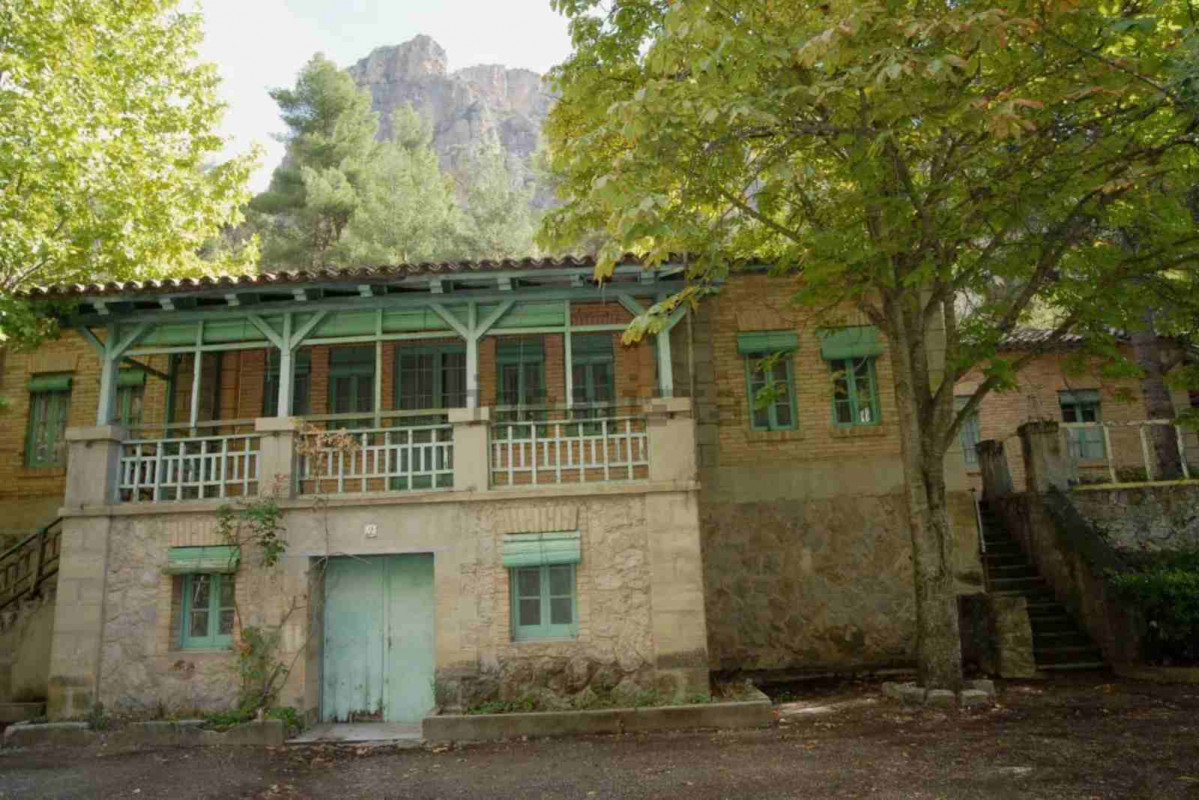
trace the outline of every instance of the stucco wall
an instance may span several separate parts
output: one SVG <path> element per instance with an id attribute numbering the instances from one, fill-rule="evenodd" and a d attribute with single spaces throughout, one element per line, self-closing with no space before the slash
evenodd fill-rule
<path id="1" fill-rule="evenodd" d="M 46 699 L 54 615 L 55 592 L 53 582 L 41 588 L 42 596 L 34 599 L 24 599 L 4 611 L 0 618 L 0 702 L 27 702 Z"/>
<path id="2" fill-rule="evenodd" d="M 672 512 L 692 535 L 691 553 L 683 546 L 675 556 L 700 568 L 695 499 L 688 493 L 630 492 L 568 499 L 470 502 L 411 502 L 333 507 L 321 512 L 298 502 L 284 514 L 288 553 L 273 570 L 260 568 L 255 553 L 244 553 L 235 588 L 243 624 L 275 626 L 294 605 L 283 631 L 282 660 L 295 662 L 280 701 L 311 712 L 318 707 L 320 647 L 309 635 L 320 602 L 309 604 L 310 587 L 325 555 L 430 552 L 434 555 L 437 679 L 452 691 L 461 690 L 463 702 L 550 693 L 558 697 L 589 691 L 631 692 L 653 688 L 677 689 L 668 682 L 662 635 L 655 637 L 652 617 L 654 596 L 647 510 L 665 497 L 679 496 Z M 230 651 L 202 652 L 178 650 L 173 625 L 175 579 L 162 573 L 170 545 L 219 543 L 211 515 L 154 514 L 114 517 L 110 537 L 99 698 L 112 709 L 146 708 L 160 702 L 172 708 L 225 708 L 236 697 L 235 656 Z M 501 545 L 504 533 L 579 530 L 583 557 L 577 569 L 578 637 L 572 640 L 513 643 L 509 626 L 508 572 L 501 564 Z M 365 538 L 366 524 L 378 525 L 378 538 Z M 702 599 L 693 611 L 703 631 Z M 702 633 L 695 645 L 704 651 Z"/>

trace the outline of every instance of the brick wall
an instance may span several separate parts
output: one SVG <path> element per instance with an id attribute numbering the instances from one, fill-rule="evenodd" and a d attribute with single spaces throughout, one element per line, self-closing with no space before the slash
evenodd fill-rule
<path id="1" fill-rule="evenodd" d="M 1005 452 L 1015 488 L 1020 492 L 1024 489 L 1026 471 L 1016 429 L 1025 422 L 1042 419 L 1062 421 L 1059 391 L 1096 390 L 1100 392 L 1100 412 L 1103 421 L 1120 422 L 1145 420 L 1146 412 L 1137 381 L 1108 379 L 1100 376 L 1097 367 L 1076 375 L 1067 370 L 1068 352 L 1046 354 L 1034 360 L 1018 374 L 1019 386 L 1010 392 L 991 392 L 983 401 L 979 410 L 980 440 L 992 439 L 1004 442 Z M 1117 466 L 1141 467 L 1142 463 L 1139 435 L 1135 429 L 1114 428 L 1110 432 Z M 955 395 L 966 396 L 975 391 L 983 378 L 976 371 L 964 377 L 955 388 Z M 1107 469 L 1100 464 L 1080 466 L 1084 477 L 1090 472 L 1100 477 Z M 968 473 L 973 487 L 981 489 L 981 476 L 973 467 Z M 1176 411 L 1185 408 L 1185 393 L 1179 391 L 1174 398 Z M 1020 352 L 1002 354 L 1009 359 L 1019 358 Z"/>

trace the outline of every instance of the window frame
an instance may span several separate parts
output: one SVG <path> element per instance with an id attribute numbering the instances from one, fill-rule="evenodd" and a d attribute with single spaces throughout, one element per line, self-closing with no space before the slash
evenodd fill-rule
<path id="1" fill-rule="evenodd" d="M 298 349 L 293 353 L 292 416 L 305 416 L 311 413 L 311 359 L 312 351 L 308 349 Z M 276 348 L 270 348 L 267 353 L 263 379 L 263 417 L 275 417 L 278 412 L 278 397 L 281 386 L 281 352 Z"/>
<path id="2" fill-rule="evenodd" d="M 25 466 L 31 468 L 62 468 L 65 464 L 65 431 L 69 424 L 71 404 L 71 387 L 63 389 L 46 389 L 29 392 L 25 449 Z M 47 426 L 47 451 L 49 455 L 45 458 L 37 458 L 36 453 L 37 429 L 43 421 Z M 39 409 L 39 400 L 42 396 L 47 399 L 44 409 Z"/>
<path id="3" fill-rule="evenodd" d="M 977 447 L 981 439 L 981 425 L 977 407 L 959 429 L 958 438 L 963 454 L 964 462 L 967 467 L 979 467 L 979 461 Z M 954 397 L 954 409 L 955 415 L 961 411 L 972 395 L 962 395 Z M 973 444 L 967 445 L 967 435 L 971 430 L 975 436 Z"/>
<path id="4" fill-rule="evenodd" d="M 751 432 L 759 432 L 798 431 L 798 420 L 795 382 L 794 377 L 794 350 L 769 352 L 753 352 L 744 354 L 747 399 Z M 784 425 L 778 423 L 778 399 L 766 406 L 767 420 L 765 426 L 758 424 L 758 412 L 755 401 L 754 376 L 763 372 L 755 368 L 755 364 L 773 356 L 775 352 L 783 353 L 776 365 L 780 363 L 784 365 L 787 396 L 791 420 L 790 424 Z M 766 388 L 778 380 L 772 373 L 766 379 L 759 391 Z"/>
<path id="5" fill-rule="evenodd" d="M 327 394 L 329 414 L 363 414 L 361 419 L 330 420 L 329 427 L 347 429 L 369 427 L 373 424 L 374 407 L 375 359 L 375 345 L 354 345 L 353 346 L 334 348 L 329 351 L 329 368 Z M 350 405 L 358 407 L 364 385 L 367 390 L 366 397 L 370 406 L 366 409 L 354 408 L 347 411 L 337 411 L 339 396 L 337 389 L 339 380 L 350 377 L 352 389 Z M 370 359 L 358 361 L 348 360 L 342 363 L 336 363 L 335 354 L 351 351 L 370 352 Z"/>
<path id="6" fill-rule="evenodd" d="M 1093 429 L 1099 436 L 1095 439 L 1083 439 L 1088 430 L 1070 428 L 1066 428 L 1067 454 L 1076 461 L 1085 462 L 1107 462 L 1107 446 L 1103 428 Z M 1088 408 L 1093 411 L 1094 423 L 1102 423 L 1102 399 L 1097 389 L 1063 390 L 1058 392 L 1059 410 L 1063 423 L 1071 422 L 1065 418 L 1069 407 L 1076 418 L 1073 422 L 1083 422 L 1083 410 Z M 1079 392 L 1094 392 L 1094 399 L 1083 399 L 1078 396 Z M 1088 455 L 1084 455 L 1084 449 L 1090 447 L 1097 448 L 1099 455 L 1090 455 L 1091 451 L 1087 451 Z"/>
<path id="7" fill-rule="evenodd" d="M 182 576 L 182 596 L 180 606 L 179 635 L 179 649 L 184 650 L 217 649 L 230 649 L 233 643 L 233 632 L 226 634 L 219 634 L 221 611 L 228 609 L 234 610 L 234 627 L 236 627 L 236 605 L 221 606 L 221 590 L 227 580 L 236 592 L 235 574 L 217 573 L 189 573 Z M 204 636 L 194 636 L 190 634 L 190 616 L 193 611 L 191 597 L 194 580 L 201 577 L 210 579 L 208 610 L 208 633 Z"/>
<path id="8" fill-rule="evenodd" d="M 520 349 L 514 354 L 512 345 L 497 344 L 496 367 L 496 420 L 502 426 L 493 429 L 493 435 L 501 439 L 508 439 L 509 430 L 501 424 L 534 421 L 544 412 L 547 395 L 547 381 L 544 339 L 540 339 L 527 350 Z M 505 403 L 504 372 L 506 366 L 517 366 L 517 404 Z M 535 366 L 539 392 L 534 396 L 535 402 L 524 402 L 530 396 L 528 384 L 529 368 Z M 526 434 L 519 429 L 513 432 L 513 439 L 529 438 L 532 433 Z M 548 435 L 548 427 L 542 425 L 538 430 L 538 436 Z"/>
<path id="9" fill-rule="evenodd" d="M 432 372 L 433 376 L 432 397 L 430 411 L 440 411 L 450 408 L 462 408 L 466 406 L 465 356 L 466 352 L 465 344 L 442 344 L 395 348 L 394 365 L 394 394 L 396 410 L 426 410 L 420 408 L 404 409 L 403 381 L 404 371 L 402 365 L 404 356 L 433 356 Z M 446 375 L 453 366 L 447 366 L 447 356 L 461 356 L 463 360 L 463 391 L 461 404 L 447 405 L 445 383 Z M 431 415 L 427 417 L 400 418 L 400 424 L 420 425 L 425 424 L 434 424 L 438 421 L 444 421 L 441 416 Z"/>
<path id="10" fill-rule="evenodd" d="M 562 564 L 543 564 L 539 566 L 517 567 L 509 568 L 510 621 L 511 635 L 513 641 L 577 638 L 579 613 L 578 606 L 577 563 Z M 533 598 L 519 593 L 520 573 L 538 571 L 539 588 L 539 623 L 535 625 L 521 625 L 520 600 Z M 555 595 L 551 593 L 550 570 L 563 568 L 570 569 L 570 595 Z M 551 600 L 569 597 L 571 601 L 571 622 L 567 624 L 551 624 Z"/>
<path id="11" fill-rule="evenodd" d="M 878 388 L 876 368 L 877 356 L 851 356 L 843 358 L 828 360 L 833 385 L 831 413 L 834 425 L 839 428 L 866 427 L 876 427 L 882 424 L 881 405 Z M 861 406 L 857 390 L 857 375 L 847 370 L 837 370 L 837 364 L 850 364 L 859 359 L 865 363 L 870 395 L 868 401 L 873 412 L 871 421 L 865 422 L 859 421 Z M 845 378 L 852 419 L 848 422 L 841 422 L 837 416 L 837 374 L 840 371 L 848 377 Z"/>

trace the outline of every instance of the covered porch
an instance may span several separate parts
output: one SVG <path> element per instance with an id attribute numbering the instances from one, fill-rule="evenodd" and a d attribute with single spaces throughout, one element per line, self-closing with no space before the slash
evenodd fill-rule
<path id="1" fill-rule="evenodd" d="M 124 429 L 113 503 L 182 502 L 272 493 L 369 493 L 455 489 L 456 428 L 469 423 L 485 430 L 481 453 L 471 453 L 487 488 L 539 484 L 647 480 L 651 459 L 648 417 L 659 400 L 690 393 L 675 386 L 679 360 L 689 350 L 683 309 L 672 314 L 663 333 L 627 347 L 620 338 L 630 319 L 679 287 L 681 266 L 645 271 L 639 263 L 623 263 L 603 286 L 595 285 L 589 261 L 478 264 L 464 272 L 443 266 L 349 273 L 269 275 L 129 286 L 77 287 L 81 302 L 78 330 L 103 359 L 95 422 Z M 283 419 L 292 420 L 295 464 L 285 469 L 263 465 L 263 429 L 276 429 Z M 281 474 L 289 475 L 287 488 L 276 485 Z"/>

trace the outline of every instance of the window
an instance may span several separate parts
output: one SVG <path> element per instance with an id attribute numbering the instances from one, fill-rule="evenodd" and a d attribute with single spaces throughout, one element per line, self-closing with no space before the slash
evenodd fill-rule
<path id="1" fill-rule="evenodd" d="M 978 467 L 978 459 L 977 446 L 980 440 L 980 426 L 977 411 L 974 411 L 962 424 L 959 430 L 959 440 L 963 451 L 965 464 L 969 467 Z M 959 413 L 969 400 L 970 396 L 959 396 L 954 399 L 954 411 Z"/>
<path id="2" fill-rule="evenodd" d="M 139 369 L 126 369 L 120 371 L 118 378 L 118 386 L 116 400 L 117 418 L 122 426 L 127 427 L 139 426 L 142 421 L 142 412 L 144 392 L 145 372 Z"/>
<path id="3" fill-rule="evenodd" d="M 553 564 L 510 569 L 512 604 L 513 638 L 517 640 L 556 637 L 574 637 L 577 629 L 575 564 Z"/>
<path id="4" fill-rule="evenodd" d="M 1101 423 L 1100 398 L 1098 390 L 1059 391 L 1059 399 L 1063 422 L 1068 423 Z M 1095 427 L 1079 428 L 1067 428 L 1067 437 L 1068 455 L 1077 460 L 1106 460 L 1106 451 L 1103 427 L 1096 425 Z"/>
<path id="5" fill-rule="evenodd" d="M 311 413 L 310 395 L 311 379 L 311 350 L 298 350 L 293 355 L 292 415 L 307 415 Z M 281 355 L 278 349 L 270 349 L 264 374 L 263 399 L 263 416 L 274 417 L 278 412 L 278 398 L 280 387 L 280 369 Z"/>
<path id="6" fill-rule="evenodd" d="M 511 421 L 535 419 L 541 414 L 540 406 L 544 404 L 546 395 L 545 384 L 544 351 L 541 339 L 503 339 L 497 347 L 498 395 L 497 401 L 500 406 L 515 407 L 496 413 L 499 421 Z"/>
<path id="7" fill-rule="evenodd" d="M 880 418 L 874 357 L 857 357 L 829 361 L 833 377 L 833 414 L 835 423 L 840 426 L 878 425 Z"/>
<path id="8" fill-rule="evenodd" d="M 220 648 L 231 646 L 235 621 L 234 594 L 235 579 L 233 574 L 189 574 L 183 576 L 183 593 L 180 646 L 185 649 Z"/>
<path id="9" fill-rule="evenodd" d="M 65 463 L 65 447 L 64 432 L 69 418 L 71 379 L 70 375 L 38 375 L 29 382 L 30 399 L 26 446 L 26 465 L 30 467 L 62 467 Z"/>
<path id="10" fill-rule="evenodd" d="M 758 352 L 745 355 L 751 429 L 759 431 L 792 430 L 796 428 L 796 417 L 794 405 L 795 394 L 792 370 L 792 352 L 785 352 L 770 365 L 767 360 L 772 353 Z M 768 393 L 769 400 L 764 407 L 758 405 L 762 393 Z"/>
<path id="11" fill-rule="evenodd" d="M 375 346 L 343 347 L 330 350 L 329 401 L 329 409 L 331 414 L 345 414 L 357 412 L 374 412 Z M 342 420 L 333 423 L 339 427 L 363 427 L 371 425 L 370 419 Z"/>
<path id="12" fill-rule="evenodd" d="M 401 348 L 396 350 L 396 394 L 399 410 L 445 409 L 466 407 L 466 359 L 464 346 L 458 345 L 446 346 Z M 429 418 L 416 418 L 422 420 L 413 424 L 430 424 L 441 420 Z"/>
<path id="13" fill-rule="evenodd" d="M 611 334 L 571 336 L 572 404 L 574 417 L 580 419 L 604 417 L 608 415 L 614 399 L 614 358 Z M 597 423 L 584 427 L 586 433 L 600 433 Z"/>

